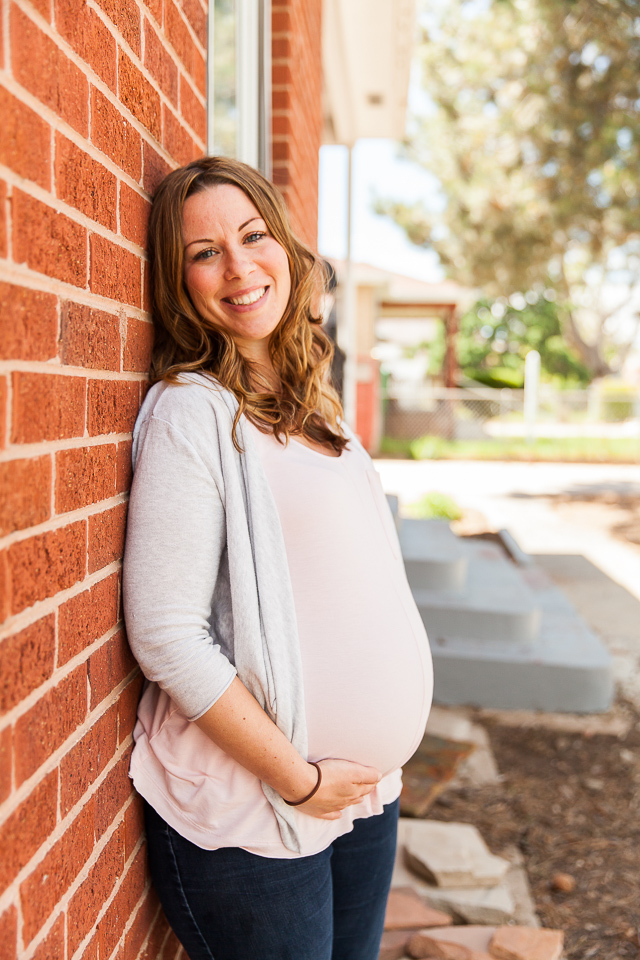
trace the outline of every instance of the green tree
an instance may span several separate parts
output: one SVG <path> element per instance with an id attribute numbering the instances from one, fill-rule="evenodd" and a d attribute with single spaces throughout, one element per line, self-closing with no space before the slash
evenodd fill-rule
<path id="1" fill-rule="evenodd" d="M 640 278 L 640 3 L 636 0 L 494 0 L 482 14 L 466 0 L 452 0 L 442 6 L 423 0 L 423 13 L 432 15 L 420 47 L 423 83 L 433 107 L 414 120 L 406 151 L 440 179 L 447 202 L 443 210 L 434 213 L 423 205 L 409 206 L 386 199 L 378 209 L 394 217 L 414 242 L 434 248 L 452 277 L 493 297 L 530 292 L 556 299 L 564 336 L 594 377 L 620 368 L 638 328 L 620 328 L 620 290 L 627 290 L 629 301 Z"/>

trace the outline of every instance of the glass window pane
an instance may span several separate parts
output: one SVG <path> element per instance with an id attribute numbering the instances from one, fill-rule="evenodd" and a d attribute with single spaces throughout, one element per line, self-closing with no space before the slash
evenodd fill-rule
<path id="1" fill-rule="evenodd" d="M 236 155 L 237 108 L 236 81 L 236 30 L 237 24 L 235 0 L 214 0 L 213 56 L 213 95 L 214 103 L 213 116 L 214 138 L 214 153 L 232 157 Z"/>

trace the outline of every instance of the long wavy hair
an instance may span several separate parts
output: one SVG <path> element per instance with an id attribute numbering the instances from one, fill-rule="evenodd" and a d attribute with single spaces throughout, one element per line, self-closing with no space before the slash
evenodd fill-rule
<path id="1" fill-rule="evenodd" d="M 151 263 L 155 338 L 150 373 L 152 381 L 179 382 L 181 373 L 198 371 L 208 373 L 235 395 L 239 405 L 233 425 L 233 440 L 238 450 L 237 427 L 240 416 L 244 415 L 264 432 L 271 431 L 283 444 L 296 435 L 342 452 L 348 442 L 340 427 L 341 403 L 328 378 L 334 346 L 321 328 L 322 318 L 316 315 L 327 278 L 321 260 L 292 234 L 284 201 L 275 187 L 255 169 L 238 161 L 222 157 L 204 157 L 170 173 L 159 186 L 152 205 L 149 228 L 149 250 Z M 287 253 L 291 278 L 291 292 L 285 311 L 269 342 L 270 357 L 279 382 L 275 388 L 238 349 L 231 335 L 221 326 L 199 314 L 185 286 L 182 223 L 183 207 L 188 197 L 222 183 L 240 188 L 255 206 L 271 234 Z"/>

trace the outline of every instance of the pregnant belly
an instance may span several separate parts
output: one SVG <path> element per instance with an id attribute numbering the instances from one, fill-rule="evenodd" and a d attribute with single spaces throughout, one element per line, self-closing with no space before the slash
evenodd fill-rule
<path id="1" fill-rule="evenodd" d="M 305 694 L 310 759 L 316 760 L 332 756 L 374 766 L 383 776 L 401 767 L 415 751 L 422 737 L 431 702 L 432 686 L 431 663 L 425 636 L 423 642 L 410 631 L 408 636 L 383 638 L 378 643 L 370 636 L 359 644 L 352 635 L 349 643 L 342 646 L 338 662 L 325 657 L 304 658 Z"/>

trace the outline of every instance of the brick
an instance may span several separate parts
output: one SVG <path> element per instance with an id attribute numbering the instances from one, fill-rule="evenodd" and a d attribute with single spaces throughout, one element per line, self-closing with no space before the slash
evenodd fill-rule
<path id="1" fill-rule="evenodd" d="M 8 283 L 0 283 L 0 353 L 4 359 L 13 359 L 45 361 L 55 358 L 57 351 L 57 299 L 54 295 Z"/>
<path id="2" fill-rule="evenodd" d="M 207 125 L 206 114 L 206 109 L 204 105 L 193 91 L 185 77 L 181 75 L 180 84 L 180 111 L 185 120 L 200 139 L 204 145 L 206 142 L 206 129 Z"/>
<path id="3" fill-rule="evenodd" d="M 81 960 L 98 960 L 99 938 L 97 932 L 95 935 L 83 951 L 81 958 Z M 120 960 L 119 956 L 116 960 Z"/>
<path id="4" fill-rule="evenodd" d="M 162 960 L 176 960 L 182 953 L 182 947 L 175 933 L 171 930 L 167 939 L 165 942 L 162 953 Z"/>
<path id="5" fill-rule="evenodd" d="M 88 7 L 86 0 L 55 0 L 56 14 L 56 28 L 60 34 L 87 63 L 114 93 L 117 87 L 117 47 L 115 39 L 95 11 Z"/>
<path id="6" fill-rule="evenodd" d="M 17 955 L 17 929 L 18 923 L 16 906 L 10 905 L 0 918 L 0 960 L 13 960 Z"/>
<path id="7" fill-rule="evenodd" d="M 124 369 L 128 371 L 143 372 L 149 372 L 154 335 L 153 325 L 146 321 L 130 317 L 127 321 L 127 333 L 124 354 Z"/>
<path id="8" fill-rule="evenodd" d="M 32 960 L 65 960 L 65 940 L 64 936 L 65 918 L 64 914 L 60 914 L 54 923 L 49 933 L 36 950 L 32 956 Z"/>
<path id="9" fill-rule="evenodd" d="M 205 11 L 198 0 L 182 0 L 182 10 L 193 30 L 199 42 L 204 49 L 207 45 L 207 24 Z"/>
<path id="10" fill-rule="evenodd" d="M 167 107 L 163 103 L 163 145 L 168 153 L 181 165 L 185 165 L 202 153 L 188 132 Z"/>
<path id="11" fill-rule="evenodd" d="M 11 575 L 9 565 L 8 550 L 0 551 L 0 616 L 1 620 L 7 619 L 11 612 Z"/>
<path id="12" fill-rule="evenodd" d="M 103 445 L 70 449 L 56 453 L 55 511 L 59 513 L 75 510 L 111 497 L 115 495 L 116 463 L 116 444 L 101 444 Z"/>
<path id="13" fill-rule="evenodd" d="M 6 727 L 0 733 L 0 803 L 2 803 L 7 799 L 11 792 L 12 784 L 12 762 L 13 758 L 12 743 L 13 732 L 11 727 Z"/>
<path id="14" fill-rule="evenodd" d="M 147 9 L 158 25 L 162 27 L 163 19 L 163 0 L 144 0 L 144 4 Z"/>
<path id="15" fill-rule="evenodd" d="M 146 141 L 143 146 L 143 160 L 144 164 L 143 177 L 143 186 L 145 191 L 152 196 L 162 180 L 172 169 L 170 165 L 157 153 Z"/>
<path id="16" fill-rule="evenodd" d="M 38 114 L 16 98 L 4 88 L 0 88 L 0 163 L 4 164 L 24 178 L 37 183 L 46 190 L 50 189 L 51 138 L 49 126 Z"/>
<path id="17" fill-rule="evenodd" d="M 61 134 L 56 133 L 55 178 L 57 196 L 112 231 L 116 231 L 117 187 L 116 176 Z"/>
<path id="18" fill-rule="evenodd" d="M 82 520 L 68 526 L 14 543 L 6 551 L 10 575 L 11 612 L 15 614 L 50 596 L 70 587 L 84 576 L 86 564 L 86 521 Z"/>
<path id="19" fill-rule="evenodd" d="M 15 79 L 43 103 L 64 119 L 83 136 L 88 132 L 89 83 L 81 70 L 61 51 L 59 47 L 34 24 L 17 6 L 13 5 L 11 11 L 11 23 L 12 65 Z"/>
<path id="20" fill-rule="evenodd" d="M 103 370 L 120 370 L 121 337 L 119 316 L 69 301 L 63 301 L 61 305 L 61 330 L 59 348 L 61 361 L 65 364 Z"/>
<path id="21" fill-rule="evenodd" d="M 3 714 L 19 703 L 34 690 L 48 679 L 53 673 L 55 653 L 55 616 L 51 614 L 0 642 L 0 710 Z"/>
<path id="22" fill-rule="evenodd" d="M 149 887 L 143 901 L 136 914 L 132 924 L 125 935 L 124 952 L 124 960 L 138 960 L 142 946 L 160 910 L 158 898 L 154 888 Z"/>
<path id="23" fill-rule="evenodd" d="M 60 765 L 60 798 L 61 816 L 66 816 L 70 809 L 76 804 L 106 767 L 114 755 L 117 747 L 117 705 L 113 704 L 94 724 L 81 740 L 63 758 Z M 95 826 L 95 812 L 92 812 L 92 831 Z"/>
<path id="24" fill-rule="evenodd" d="M 113 562 L 122 558 L 124 550 L 124 545 L 127 503 L 123 503 L 111 509 L 95 515 L 89 518 L 89 535 L 88 558 L 89 572 L 92 573 Z"/>
<path id="25" fill-rule="evenodd" d="M 123 441 L 118 444 L 117 463 L 116 493 L 123 493 L 128 491 L 131 485 L 132 475 L 132 441 Z"/>
<path id="26" fill-rule="evenodd" d="M 97 862 L 70 901 L 68 909 L 68 955 L 73 956 L 82 941 L 94 928 L 97 917 L 103 905 L 110 895 L 118 877 L 122 874 L 124 865 L 123 824 L 115 832 L 101 853 Z"/>
<path id="27" fill-rule="evenodd" d="M 100 922 L 98 928 L 98 934 L 100 942 L 100 957 L 110 957 L 114 950 L 136 905 L 143 894 L 146 880 L 146 870 L 145 851 L 141 849 L 129 868 L 115 896 Z"/>
<path id="28" fill-rule="evenodd" d="M 23 920 L 23 938 L 26 944 L 31 942 L 55 908 L 60 899 L 66 892 L 90 856 L 94 845 L 94 802 L 92 798 L 61 837 L 20 887 L 20 896 Z"/>
<path id="29" fill-rule="evenodd" d="M 12 377 L 13 390 L 12 443 L 33 443 L 48 440 L 55 440 L 81 436 L 84 432 L 85 420 L 86 382 L 84 378 L 23 372 L 15 372 Z"/>
<path id="30" fill-rule="evenodd" d="M 124 183 L 121 183 L 120 192 L 120 230 L 123 236 L 142 247 L 146 246 L 148 221 L 150 210 L 150 204 L 144 197 Z"/>
<path id="31" fill-rule="evenodd" d="M 152 135 L 156 140 L 160 141 L 161 131 L 161 121 L 160 98 L 158 93 L 125 53 L 120 49 L 118 66 L 119 84 L 119 94 L 121 102 Z"/>
<path id="32" fill-rule="evenodd" d="M 139 794 L 134 793 L 131 801 L 125 812 L 124 819 L 125 835 L 124 833 L 125 851 L 125 860 L 128 860 L 136 846 L 144 834 L 144 811 L 142 798 Z"/>
<path id="33" fill-rule="evenodd" d="M 90 288 L 92 292 L 110 299 L 136 306 L 141 306 L 141 260 L 135 254 L 97 234 L 92 234 L 90 238 Z"/>
<path id="34" fill-rule="evenodd" d="M 129 647 L 124 630 L 122 629 L 108 640 L 90 657 L 88 665 L 88 674 L 91 693 L 90 710 L 95 709 L 104 698 L 110 695 L 115 688 L 135 669 L 137 665 Z"/>
<path id="35" fill-rule="evenodd" d="M 123 743 L 126 739 L 132 735 L 135 725 L 137 717 L 137 710 L 142 690 L 144 678 L 139 672 L 128 684 L 122 692 L 118 701 L 118 738 L 119 744 Z"/>
<path id="36" fill-rule="evenodd" d="M 148 261 L 143 261 L 143 279 L 142 284 L 143 306 L 143 310 L 149 314 L 152 312 L 153 298 L 151 275 L 151 269 Z"/>
<path id="37" fill-rule="evenodd" d="M 82 664 L 70 674 L 59 682 L 57 686 L 46 693 L 27 713 L 22 715 L 15 724 L 14 735 L 14 744 L 16 783 L 20 784 L 30 777 L 85 719 L 87 710 L 86 665 Z"/>
<path id="38" fill-rule="evenodd" d="M 48 206 L 14 188 L 12 201 L 14 226 L 13 235 L 13 255 L 17 263 L 25 263 L 31 269 L 79 287 L 85 287 L 87 276 L 86 231 L 84 227 Z"/>
<path id="39" fill-rule="evenodd" d="M 168 0 L 165 4 L 165 33 L 174 50 L 199 90 L 205 94 L 205 72 L 204 59 L 190 33 L 186 23 L 177 5 L 172 0 Z"/>
<path id="40" fill-rule="evenodd" d="M 7 399 L 7 394 L 8 390 L 7 385 L 7 378 L 3 376 L 0 376 L 0 448 L 4 449 L 6 445 L 6 435 Z"/>
<path id="41" fill-rule="evenodd" d="M 142 171 L 142 143 L 140 135 L 113 104 L 96 88 L 91 89 L 91 140 L 98 148 L 136 181 L 140 179 Z"/>
<path id="42" fill-rule="evenodd" d="M 279 10 L 273 9 L 272 14 L 272 35 L 276 35 L 280 33 L 288 32 L 292 29 L 291 12 L 288 10 Z"/>
<path id="43" fill-rule="evenodd" d="M 97 0 L 98 4 L 118 29 L 135 54 L 139 57 L 141 52 L 140 10 L 135 0 Z"/>
<path id="44" fill-rule="evenodd" d="M 94 825 L 96 840 L 101 838 L 122 810 L 133 792 L 134 788 L 128 772 L 130 764 L 130 750 L 126 753 L 109 772 L 95 794 L 96 800 Z"/>
<path id="45" fill-rule="evenodd" d="M 0 180 L 0 257 L 6 258 L 8 254 L 7 214 L 7 185 L 5 181 Z"/>
<path id="46" fill-rule="evenodd" d="M 123 381 L 91 380 L 89 384 L 88 399 L 88 431 L 91 436 L 113 433 L 128 433 L 132 430 L 138 410 L 138 383 L 134 381 Z"/>
<path id="47" fill-rule="evenodd" d="M 60 606 L 58 613 L 58 666 L 65 663 L 115 626 L 119 618 L 118 596 L 119 586 L 119 574 L 113 573 Z"/>
<path id="48" fill-rule="evenodd" d="M 2 854 L 0 861 L 0 890 L 4 891 L 44 842 L 53 830 L 56 822 L 58 782 L 58 772 L 55 770 L 42 780 L 0 828 L 0 847 Z"/>
<path id="49" fill-rule="evenodd" d="M 52 18 L 51 0 L 32 0 L 32 4 L 45 19 L 49 22 L 51 22 Z"/>
<path id="50" fill-rule="evenodd" d="M 50 456 L 36 458 L 6 461 L 0 464 L 0 536 L 38 524 L 51 517 L 51 481 L 52 465 Z"/>
<path id="51" fill-rule="evenodd" d="M 178 99 L 178 68 L 161 40 L 149 21 L 145 19 L 145 44 L 144 65 L 156 82 L 161 90 L 176 107 Z"/>
<path id="52" fill-rule="evenodd" d="M 166 937 L 169 932 L 169 924 L 163 912 L 159 912 L 156 916 L 149 938 L 147 945 L 139 960 L 156 960 L 160 955 Z"/>

